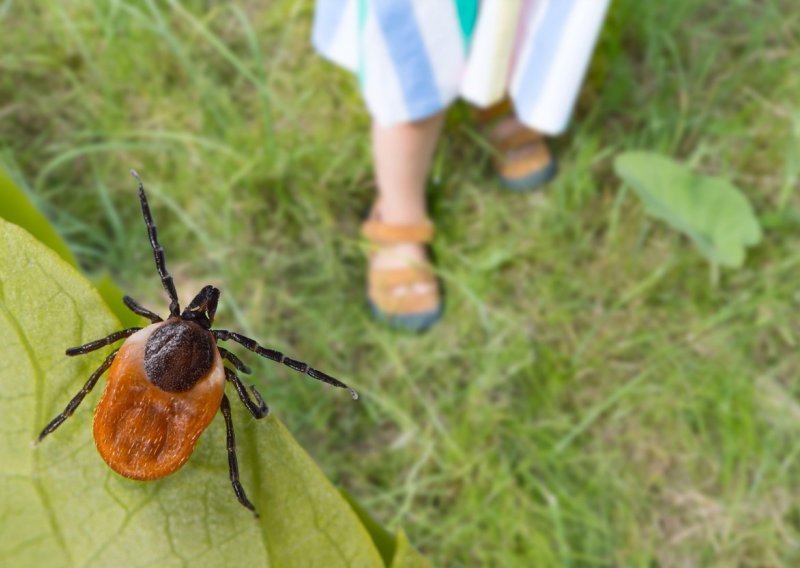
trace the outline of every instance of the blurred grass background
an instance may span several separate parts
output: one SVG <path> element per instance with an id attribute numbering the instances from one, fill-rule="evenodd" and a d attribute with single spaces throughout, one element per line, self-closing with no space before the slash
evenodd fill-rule
<path id="1" fill-rule="evenodd" d="M 404 526 L 415 544 L 440 566 L 796 566 L 800 563 L 799 271 L 800 267 L 800 12 L 791 0 L 637 2 L 618 0 L 613 4 L 570 133 L 557 141 L 562 173 L 541 195 L 512 195 L 496 187 L 465 106 L 453 108 L 436 161 L 430 200 L 439 233 L 434 247 L 447 291 L 447 316 L 428 335 L 396 334 L 371 321 L 364 306 L 364 267 L 356 230 L 374 192 L 367 135 L 369 122 L 350 76 L 313 55 L 309 42 L 312 1 L 6 1 L 0 2 L 0 163 L 51 218 L 89 273 L 108 268 L 125 291 L 156 311 L 166 310 L 128 169 L 135 167 L 145 180 L 168 259 L 184 303 L 206 282 L 223 289 L 218 326 L 242 331 L 352 383 L 363 395 L 359 404 L 251 357 L 257 383 L 272 407 L 335 483 L 347 489 L 389 527 Z M 725 271 L 715 287 L 704 260 L 685 239 L 649 218 L 612 173 L 612 156 L 630 147 L 659 151 L 686 161 L 699 171 L 728 177 L 745 190 L 758 212 L 766 236 L 740 271 Z"/>

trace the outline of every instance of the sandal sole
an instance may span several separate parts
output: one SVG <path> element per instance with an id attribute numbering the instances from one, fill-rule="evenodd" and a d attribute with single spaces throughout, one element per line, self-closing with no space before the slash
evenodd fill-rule
<path id="1" fill-rule="evenodd" d="M 521 178 L 509 178 L 499 175 L 499 180 L 505 189 L 515 192 L 521 193 L 535 190 L 540 188 L 552 179 L 558 173 L 558 165 L 556 160 L 553 160 L 544 168 Z"/>
<path id="2" fill-rule="evenodd" d="M 441 318 L 443 310 L 441 306 L 434 310 L 429 311 L 416 314 L 387 314 L 379 309 L 372 301 L 368 301 L 372 313 L 375 319 L 392 327 L 398 329 L 415 332 L 421 332 L 426 330 Z"/>

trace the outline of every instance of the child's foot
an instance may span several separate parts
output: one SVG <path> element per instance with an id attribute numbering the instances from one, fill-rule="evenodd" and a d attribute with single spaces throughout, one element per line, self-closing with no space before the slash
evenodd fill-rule
<path id="1" fill-rule="evenodd" d="M 431 326 L 441 315 L 441 300 L 439 286 L 428 258 L 425 245 L 432 240 L 434 230 L 432 224 L 426 218 L 415 224 L 399 225 L 386 224 L 381 219 L 376 205 L 362 228 L 362 232 L 371 245 L 368 275 L 368 298 L 373 312 L 377 317 L 393 326 L 415 331 L 421 331 Z"/>
<path id="2" fill-rule="evenodd" d="M 557 165 L 547 145 L 543 135 L 525 126 L 512 116 L 507 116 L 491 129 L 489 138 L 497 152 L 493 162 L 502 184 L 509 189 L 519 191 L 533 190 L 543 185 L 555 176 L 557 169 Z"/>
<path id="3" fill-rule="evenodd" d="M 503 186 L 514 191 L 526 191 L 538 188 L 554 177 L 557 172 L 557 164 L 548 147 L 543 135 L 521 123 L 514 115 L 509 103 L 504 102 L 499 105 L 477 112 L 478 119 L 484 126 L 484 130 L 494 150 L 493 164 Z"/>

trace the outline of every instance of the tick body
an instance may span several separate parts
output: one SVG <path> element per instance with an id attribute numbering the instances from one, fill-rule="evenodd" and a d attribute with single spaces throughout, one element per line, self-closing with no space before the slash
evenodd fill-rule
<path id="1" fill-rule="evenodd" d="M 235 332 L 211 329 L 220 295 L 218 288 L 206 285 L 181 313 L 173 280 L 167 271 L 163 249 L 159 244 L 143 186 L 139 179 L 139 197 L 157 269 L 170 300 L 170 316 L 165 320 L 126 296 L 123 301 L 134 312 L 150 320 L 151 326 L 122 330 L 82 346 L 68 349 L 66 353 L 71 356 L 89 353 L 125 339 L 121 347 L 111 352 L 65 409 L 46 426 L 39 436 L 39 441 L 56 429 L 74 412 L 107 369 L 108 382 L 95 412 L 93 432 L 99 454 L 113 470 L 126 477 L 137 480 L 151 480 L 167 476 L 182 467 L 191 455 L 200 435 L 209 425 L 218 411 L 222 413 L 225 421 L 230 479 L 238 501 L 258 516 L 240 483 L 230 404 L 224 390 L 227 383 L 231 383 L 241 401 L 256 419 L 267 417 L 269 410 L 258 391 L 252 385 L 249 392 L 235 372 L 251 372 L 238 357 L 217 345 L 218 341 L 231 340 L 267 359 L 281 363 L 316 380 L 349 390 L 355 400 L 358 395 L 344 383 L 299 361 L 286 357 L 278 351 L 262 347 L 255 341 Z M 226 367 L 225 360 L 235 368 Z"/>
<path id="2" fill-rule="evenodd" d="M 199 327 L 191 333 L 168 334 L 169 329 L 197 325 L 177 319 L 150 325 L 138 331 L 123 344 L 113 361 L 105 390 L 95 412 L 94 437 L 98 451 L 109 466 L 123 476 L 139 480 L 157 479 L 173 473 L 188 460 L 200 435 L 210 423 L 220 408 L 225 382 L 224 368 L 221 357 L 216 351 L 211 334 Z"/>

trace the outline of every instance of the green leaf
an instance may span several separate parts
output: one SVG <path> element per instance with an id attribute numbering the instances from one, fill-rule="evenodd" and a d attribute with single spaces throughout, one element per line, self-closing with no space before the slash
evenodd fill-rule
<path id="1" fill-rule="evenodd" d="M 48 220 L 33 204 L 28 197 L 11 179 L 4 171 L 0 169 L 0 208 L 0 217 L 25 229 L 41 242 L 54 251 L 64 260 L 73 266 L 77 266 L 76 260 L 66 243 L 51 225 Z"/>
<path id="2" fill-rule="evenodd" d="M 350 495 L 345 491 L 341 491 L 342 496 L 345 498 L 359 518 L 364 527 L 368 531 L 373 542 L 381 555 L 386 566 L 390 566 L 395 553 L 396 545 L 395 540 L 391 533 L 385 529 L 371 516 L 369 512 Z"/>
<path id="3" fill-rule="evenodd" d="M 399 530 L 394 537 L 385 529 L 356 501 L 346 492 L 342 491 L 343 495 L 358 516 L 362 523 L 369 533 L 380 553 L 386 566 L 393 568 L 427 568 L 431 566 L 430 562 L 415 549 L 411 545 L 403 531 Z"/>
<path id="4" fill-rule="evenodd" d="M 648 213 L 666 222 L 674 228 L 689 236 L 703 255 L 712 263 L 735 268 L 742 266 L 745 258 L 745 248 L 757 244 L 761 238 L 761 227 L 746 196 L 736 187 L 724 179 L 694 174 L 686 167 L 658 154 L 642 152 L 627 152 L 616 157 L 615 166 L 616 173 L 632 187 L 642 200 Z"/>
<path id="5" fill-rule="evenodd" d="M 66 243 L 53 227 L 48 220 L 34 205 L 23 191 L 0 168 L 0 217 L 25 229 L 38 240 L 58 254 L 61 258 L 73 266 L 78 267 L 77 261 Z M 102 296 L 124 327 L 132 327 L 141 325 L 143 320 L 138 317 L 125 307 L 122 301 L 123 294 L 107 274 L 103 274 L 95 279 L 95 285 Z"/>
<path id="6" fill-rule="evenodd" d="M 65 357 L 64 349 L 107 335 L 119 325 L 94 288 L 69 264 L 22 229 L 0 219 L 0 417 L 0 475 L 4 481 L 0 495 L 0 557 L 7 566 L 174 566 L 186 564 L 209 566 L 356 566 L 379 567 L 385 564 L 356 513 L 275 417 L 256 422 L 243 408 L 234 409 L 242 482 L 262 516 L 259 522 L 236 501 L 229 482 L 223 421 L 219 415 L 202 436 L 193 456 L 181 470 L 159 481 L 137 482 L 120 477 L 106 466 L 94 448 L 91 429 L 92 411 L 103 387 L 103 379 L 72 416 L 36 448 L 31 443 L 44 425 L 63 408 L 105 356 L 109 348 L 77 358 Z M 410 557 L 415 554 L 401 534 L 393 566 L 419 566 L 399 563 L 398 554 Z M 353 404 L 347 396 L 336 398 L 340 391 L 325 391 L 332 404 Z"/>
<path id="7" fill-rule="evenodd" d="M 397 539 L 394 556 L 391 566 L 391 568 L 425 568 L 431 566 L 430 562 L 426 559 L 417 551 L 412 547 L 404 531 L 402 529 L 397 532 Z"/>

